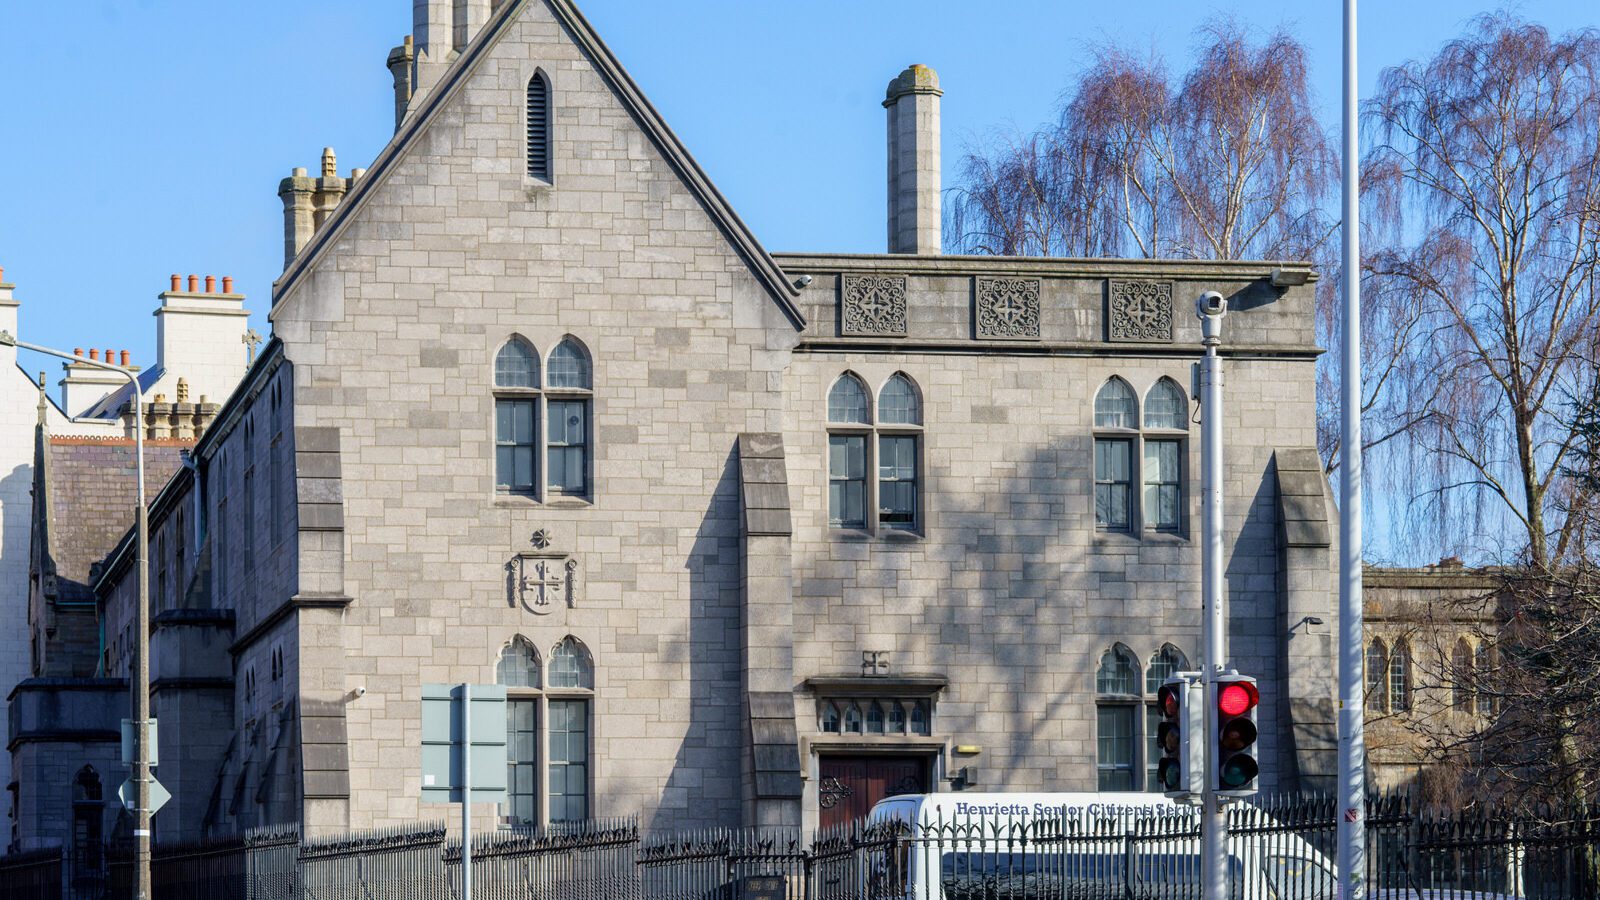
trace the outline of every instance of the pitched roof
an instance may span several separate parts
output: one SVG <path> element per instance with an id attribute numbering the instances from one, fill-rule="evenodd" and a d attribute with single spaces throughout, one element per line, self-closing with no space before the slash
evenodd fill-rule
<path id="1" fill-rule="evenodd" d="M 41 481 L 48 503 L 47 546 L 58 577 L 57 603 L 91 603 L 94 597 L 89 576 L 91 566 L 102 561 L 132 524 L 136 497 L 134 441 L 124 438 L 108 439 L 46 435 Z M 145 480 L 147 501 L 152 498 L 182 465 L 182 451 L 193 446 L 194 441 L 150 440 L 145 442 Z"/>
<path id="2" fill-rule="evenodd" d="M 434 121 L 529 3 L 544 2 L 594 64 L 597 70 L 664 157 L 797 330 L 804 328 L 805 318 L 795 300 L 799 291 L 730 205 L 571 0 L 515 0 L 502 6 L 424 97 L 424 107 L 410 116 L 344 199 L 274 285 L 270 319 L 277 316 L 281 302 L 330 249 L 406 151 Z"/>

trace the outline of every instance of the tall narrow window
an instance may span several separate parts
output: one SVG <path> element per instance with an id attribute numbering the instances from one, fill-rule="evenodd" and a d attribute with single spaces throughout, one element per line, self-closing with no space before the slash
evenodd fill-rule
<path id="1" fill-rule="evenodd" d="M 862 529 L 867 528 L 867 450 L 868 428 L 870 424 L 868 395 L 864 385 L 854 374 L 846 373 L 836 381 L 828 396 L 829 444 L 829 522 L 832 527 Z"/>
<path id="2" fill-rule="evenodd" d="M 1112 378 L 1101 387 L 1094 401 L 1094 426 L 1097 432 L 1094 442 L 1095 508 L 1096 526 L 1104 530 L 1127 531 L 1133 527 L 1130 512 L 1133 446 L 1138 422 L 1136 397 L 1131 387 L 1120 378 Z"/>
<path id="3" fill-rule="evenodd" d="M 551 654 L 549 674 L 549 786 L 549 808 L 551 822 L 572 822 L 589 818 L 589 700 L 594 683 L 592 666 L 586 648 L 575 638 L 569 636 L 555 646 Z"/>
<path id="4" fill-rule="evenodd" d="M 1096 676 L 1097 710 L 1097 757 L 1098 789 L 1102 791 L 1132 791 L 1135 785 L 1136 714 L 1140 697 L 1137 663 L 1131 653 L 1124 647 L 1117 645 L 1106 651 L 1101 660 Z"/>
<path id="5" fill-rule="evenodd" d="M 1390 655 L 1388 676 L 1389 680 L 1390 708 L 1396 712 L 1409 710 L 1411 705 L 1410 655 L 1408 642 L 1404 639 L 1397 641 Z"/>
<path id="6" fill-rule="evenodd" d="M 592 373 L 588 355 L 575 340 L 568 338 L 560 343 L 551 353 L 547 370 L 548 450 L 548 483 L 551 494 L 582 497 L 588 493 L 590 394 L 592 387 Z"/>
<path id="7" fill-rule="evenodd" d="M 507 688 L 507 801 L 502 813 L 502 822 L 513 827 L 527 827 L 539 824 L 538 793 L 538 717 L 540 674 L 538 653 L 530 642 L 519 636 L 502 650 L 497 666 L 497 682 Z"/>
<path id="8" fill-rule="evenodd" d="M 1462 713 L 1469 713 L 1473 712 L 1474 662 L 1472 649 L 1466 638 L 1459 638 L 1453 649 L 1451 677 L 1452 689 L 1452 705 L 1455 710 Z"/>
<path id="9" fill-rule="evenodd" d="M 898 530 L 916 530 L 918 522 L 918 500 L 919 452 L 921 417 L 919 397 L 915 387 L 907 376 L 898 372 L 886 382 L 879 395 L 878 412 L 879 433 L 878 438 L 878 519 L 881 527 Z"/>
<path id="10" fill-rule="evenodd" d="M 550 181 L 550 124 L 551 100 L 549 86 L 542 73 L 535 73 L 527 84 L 526 105 L 527 176 L 545 181 Z"/>
<path id="11" fill-rule="evenodd" d="M 1388 673 L 1389 669 L 1388 654 L 1381 639 L 1374 639 L 1368 647 L 1366 655 L 1366 707 L 1369 711 L 1384 712 L 1388 710 Z"/>
<path id="12" fill-rule="evenodd" d="M 532 348 L 520 340 L 514 338 L 503 346 L 495 359 L 495 390 L 496 486 L 499 491 L 517 494 L 532 494 L 535 489 L 537 446 L 536 430 L 537 412 L 538 358 Z"/>
<path id="13" fill-rule="evenodd" d="M 1495 699 L 1492 683 L 1492 674 L 1494 670 L 1494 652 L 1487 640 L 1480 640 L 1474 652 L 1476 711 L 1479 715 L 1490 716 L 1495 715 Z"/>
<path id="14" fill-rule="evenodd" d="M 1154 385 L 1147 396 L 1144 410 L 1143 505 L 1144 524 L 1147 529 L 1162 531 L 1177 531 L 1181 529 L 1182 491 L 1181 467 L 1183 439 L 1187 424 L 1186 401 L 1180 388 L 1171 379 L 1163 378 Z"/>

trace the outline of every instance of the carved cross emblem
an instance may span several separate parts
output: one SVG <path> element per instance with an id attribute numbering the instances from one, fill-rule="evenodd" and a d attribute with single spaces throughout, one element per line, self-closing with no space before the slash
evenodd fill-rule
<path id="1" fill-rule="evenodd" d="M 540 559 L 524 565 L 521 580 L 522 599 L 525 606 L 540 608 L 548 608 L 553 602 L 559 604 L 565 591 L 566 581 L 564 567 L 560 566 L 556 560 Z"/>
<path id="2" fill-rule="evenodd" d="M 578 561 L 562 551 L 550 549 L 554 539 L 546 529 L 540 529 L 531 537 L 535 550 L 519 552 L 508 564 L 510 597 L 509 601 L 512 606 L 520 605 L 529 612 L 539 615 L 548 614 L 562 606 L 572 606 L 576 600 Z"/>

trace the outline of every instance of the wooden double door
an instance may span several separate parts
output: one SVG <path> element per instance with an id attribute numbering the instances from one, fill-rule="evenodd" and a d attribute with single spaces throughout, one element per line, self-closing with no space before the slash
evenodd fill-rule
<path id="1" fill-rule="evenodd" d="M 931 759 L 929 755 L 907 754 L 872 754 L 868 755 L 822 755 L 819 760 L 818 798 L 821 824 L 824 827 L 864 817 L 878 801 L 892 795 L 929 792 Z"/>

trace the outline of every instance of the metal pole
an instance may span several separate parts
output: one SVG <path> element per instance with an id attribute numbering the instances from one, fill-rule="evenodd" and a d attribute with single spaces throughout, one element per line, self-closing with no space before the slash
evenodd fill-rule
<path id="1" fill-rule="evenodd" d="M 151 899 L 151 844 L 149 716 L 149 642 L 148 526 L 146 500 L 142 390 L 135 373 L 123 367 L 18 340 L 8 332 L 0 331 L 0 343 L 62 358 L 74 363 L 117 372 L 127 378 L 133 392 L 136 465 L 136 565 L 138 572 L 138 599 L 135 623 L 135 663 L 130 679 L 132 718 L 134 724 L 135 750 L 132 775 L 135 787 L 135 900 Z"/>
<path id="2" fill-rule="evenodd" d="M 1342 813 L 1338 822 L 1337 845 L 1339 877 L 1347 900 L 1365 900 L 1365 872 L 1363 672 L 1362 509 L 1361 357 L 1360 346 L 1359 152 L 1357 65 L 1357 0 L 1344 0 L 1342 179 L 1342 239 L 1341 370 L 1339 653 L 1338 725 L 1339 731 L 1338 789 Z"/>
<path id="3" fill-rule="evenodd" d="M 1203 655 L 1201 666 L 1205 698 L 1202 739 L 1205 778 L 1202 794 L 1202 894 L 1205 900 L 1228 900 L 1226 815 L 1216 791 L 1219 753 L 1213 743 L 1217 725 L 1215 703 L 1216 677 L 1226 666 L 1226 623 L 1223 584 L 1223 515 L 1222 412 L 1223 374 L 1218 351 L 1221 341 L 1221 324 L 1227 310 L 1226 300 L 1217 292 L 1206 292 L 1197 302 L 1205 352 L 1201 367 L 1202 466 L 1202 543 Z"/>
<path id="4" fill-rule="evenodd" d="M 462 684 L 462 823 L 462 900 L 472 900 L 471 796 L 471 751 L 472 745 L 470 684 Z"/>

